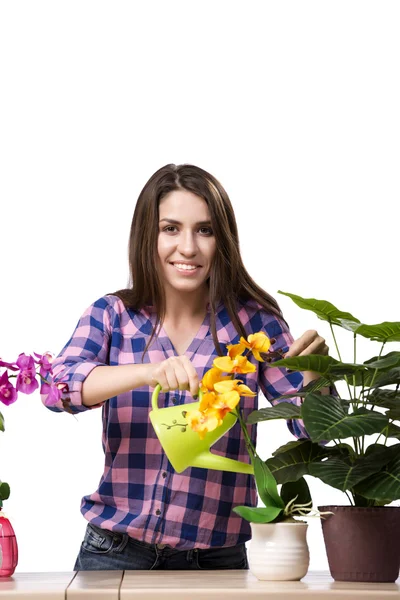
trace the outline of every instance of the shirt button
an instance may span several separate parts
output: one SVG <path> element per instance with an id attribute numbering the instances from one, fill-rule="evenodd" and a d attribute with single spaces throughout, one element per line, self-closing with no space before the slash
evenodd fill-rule
<path id="1" fill-rule="evenodd" d="M 177 405 L 178 399 L 177 397 L 173 397 L 172 399 L 172 403 L 175 405 L 176 403 Z"/>
<path id="2" fill-rule="evenodd" d="M 162 475 L 163 478 L 166 478 L 167 477 L 167 473 L 165 472 L 163 472 Z"/>
<path id="3" fill-rule="evenodd" d="M 159 509 L 156 510 L 156 515 L 160 515 L 161 514 L 161 510 Z"/>

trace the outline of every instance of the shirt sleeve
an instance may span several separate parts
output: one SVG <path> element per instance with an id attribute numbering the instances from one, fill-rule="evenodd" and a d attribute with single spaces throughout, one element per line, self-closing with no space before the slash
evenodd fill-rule
<path id="1" fill-rule="evenodd" d="M 73 414 L 96 408 L 101 407 L 105 401 L 88 407 L 82 403 L 82 387 L 86 378 L 92 370 L 98 366 L 104 366 L 109 364 L 109 349 L 111 334 L 110 306 L 105 298 L 101 298 L 88 307 L 80 318 L 71 337 L 60 353 L 54 360 L 52 364 L 53 373 L 52 382 L 56 384 L 66 383 L 68 387 L 62 394 L 61 399 L 55 404 L 48 407 L 45 403 L 46 395 L 41 394 L 41 400 L 46 407 L 55 412 L 67 411 Z"/>
<path id="2" fill-rule="evenodd" d="M 299 391 L 303 384 L 303 373 L 296 371 L 288 372 L 286 368 L 282 367 L 273 367 L 264 362 L 259 362 L 259 385 L 266 399 L 273 405 L 279 402 L 290 402 L 296 405 L 300 406 L 301 402 L 301 397 L 294 397 L 290 399 L 275 400 L 280 396 L 284 394 L 291 394 Z M 267 336 L 276 340 L 271 346 L 270 351 L 286 353 L 294 340 L 285 322 L 272 314 L 264 323 L 263 329 Z M 290 432 L 297 438 L 309 438 L 302 419 L 291 419 L 286 421 Z M 274 357 L 270 364 L 280 359 L 278 357 Z"/>

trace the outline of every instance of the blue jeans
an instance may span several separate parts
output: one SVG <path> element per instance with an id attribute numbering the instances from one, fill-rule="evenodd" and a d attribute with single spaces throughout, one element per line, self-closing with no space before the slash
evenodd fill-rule
<path id="1" fill-rule="evenodd" d="M 74 571 L 87 570 L 142 570 L 165 569 L 172 570 L 195 569 L 248 569 L 247 555 L 245 543 L 236 546 L 205 549 L 177 550 L 163 544 L 150 544 L 136 540 L 123 533 L 118 533 L 103 529 L 88 523 L 83 541 L 73 569 Z"/>

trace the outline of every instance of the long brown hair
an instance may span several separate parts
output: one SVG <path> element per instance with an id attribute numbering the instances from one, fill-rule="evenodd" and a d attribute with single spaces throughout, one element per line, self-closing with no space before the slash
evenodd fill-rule
<path id="1" fill-rule="evenodd" d="M 260 304 L 265 310 L 278 316 L 283 319 L 282 313 L 276 300 L 256 284 L 245 269 L 240 253 L 238 232 L 234 211 L 227 193 L 216 178 L 204 170 L 191 164 L 168 164 L 156 171 L 144 186 L 137 200 L 130 229 L 129 248 L 130 282 L 128 288 L 112 293 L 122 300 L 126 308 L 137 310 L 150 305 L 156 307 L 157 319 L 150 338 L 143 352 L 142 359 L 156 332 L 158 326 L 162 326 L 165 317 L 166 303 L 164 290 L 158 268 L 157 244 L 159 224 L 159 202 L 170 192 L 183 189 L 198 195 L 206 201 L 210 213 L 211 225 L 216 241 L 216 249 L 208 280 L 211 316 L 210 325 L 215 347 L 218 354 L 223 355 L 216 333 L 215 309 L 219 302 L 223 302 L 238 334 L 247 338 L 247 334 L 238 316 L 238 300 L 247 300 L 252 299 Z"/>

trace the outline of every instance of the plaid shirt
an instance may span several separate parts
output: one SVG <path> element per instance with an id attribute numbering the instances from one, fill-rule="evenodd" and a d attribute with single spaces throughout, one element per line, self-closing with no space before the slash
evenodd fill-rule
<path id="1" fill-rule="evenodd" d="M 105 529 L 125 533 L 135 539 L 153 544 L 164 543 L 179 550 L 231 546 L 248 541 L 251 537 L 250 524 L 231 510 L 238 505 L 258 506 L 254 477 L 246 474 L 191 467 L 178 474 L 169 463 L 149 420 L 153 387 L 143 386 L 89 407 L 82 404 L 81 391 L 84 380 L 96 366 L 138 364 L 155 322 L 156 315 L 152 307 L 136 311 L 126 309 L 120 299 L 113 295 L 106 295 L 92 304 L 81 317 L 72 336 L 53 363 L 54 382 L 68 382 L 71 410 L 75 413 L 102 407 L 102 443 L 105 456 L 104 471 L 97 490 L 81 499 L 81 513 L 91 523 Z M 242 397 L 240 403 L 245 418 L 258 407 L 259 388 L 270 402 L 283 393 L 293 393 L 301 387 L 303 374 L 276 367 L 268 367 L 249 354 L 247 358 L 257 366 L 256 372 L 239 376 L 256 393 L 256 397 Z M 253 301 L 238 303 L 238 314 L 247 334 L 263 331 L 276 341 L 270 349 L 287 351 L 293 339 L 284 322 Z M 217 356 L 210 328 L 210 309 L 208 305 L 205 320 L 185 353 L 196 369 L 200 380 Z M 212 448 L 211 452 L 244 462 L 250 462 L 239 423 L 234 425 Z M 226 344 L 239 343 L 239 337 L 222 302 L 216 310 L 217 335 L 223 352 L 227 353 Z M 159 337 L 154 338 L 144 358 L 144 362 L 160 362 L 177 354 L 165 331 L 161 329 Z M 158 403 L 160 408 L 194 401 L 187 390 L 159 394 Z M 289 430 L 298 438 L 308 436 L 300 420 L 288 421 Z M 256 445 L 256 425 L 248 426 L 251 439 Z M 57 412 L 64 410 L 61 400 L 48 409 Z"/>

